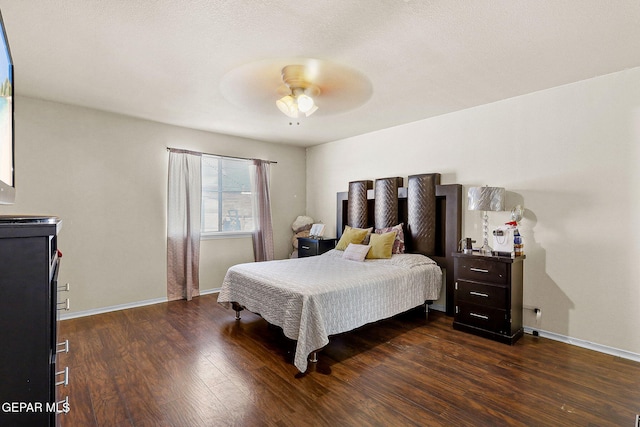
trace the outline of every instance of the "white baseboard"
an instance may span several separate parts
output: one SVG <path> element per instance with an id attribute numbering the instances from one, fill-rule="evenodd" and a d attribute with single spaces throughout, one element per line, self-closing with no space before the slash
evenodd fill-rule
<path id="1" fill-rule="evenodd" d="M 524 333 L 531 334 L 537 333 L 541 337 L 550 339 L 607 354 L 638 362 L 640 362 L 640 355 L 632 352 L 611 347 L 550 332 L 529 327 L 524 327 Z M 65 314 L 61 314 L 60 320 L 64 320 L 94 315 L 109 312 L 150 305 L 167 302 L 167 297 L 147 300 L 96 309 L 82 311 Z M 433 310 L 446 312 L 444 305 L 437 304 L 429 305 L 429 310 Z M 219 292 L 220 288 L 215 289 L 201 290 L 200 295 L 210 294 Z"/>
<path id="2" fill-rule="evenodd" d="M 139 307 L 161 303 L 168 302 L 167 297 L 159 298 L 112 306 L 88 310 L 62 314 L 60 316 L 60 320 L 64 320 L 100 314 L 110 312 Z M 215 289 L 200 290 L 200 295 L 215 293 L 219 292 L 220 288 Z"/>
<path id="3" fill-rule="evenodd" d="M 558 334 L 529 327 L 524 327 L 524 333 L 535 335 L 536 332 L 538 336 L 569 344 L 588 349 L 611 355 L 638 362 L 640 362 L 640 354 L 595 343 Z"/>

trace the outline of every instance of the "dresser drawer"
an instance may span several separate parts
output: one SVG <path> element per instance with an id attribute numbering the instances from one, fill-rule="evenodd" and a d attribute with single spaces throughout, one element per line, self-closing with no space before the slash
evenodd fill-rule
<path id="1" fill-rule="evenodd" d="M 463 280 L 459 280 L 456 282 L 455 297 L 457 302 L 467 302 L 484 306 L 504 309 L 507 305 L 508 293 L 508 286 L 494 285 Z"/>
<path id="2" fill-rule="evenodd" d="M 463 257 L 456 258 L 457 267 L 456 270 L 458 278 L 463 279 L 467 279 L 472 281 L 502 284 L 508 284 L 508 264 L 501 262 L 497 262 L 483 258 L 483 257 Z"/>
<path id="3" fill-rule="evenodd" d="M 506 310 L 466 303 L 461 303 L 456 306 L 456 314 L 455 318 L 457 322 L 461 323 L 481 329 L 502 334 L 510 334 L 510 323 L 507 321 Z"/>

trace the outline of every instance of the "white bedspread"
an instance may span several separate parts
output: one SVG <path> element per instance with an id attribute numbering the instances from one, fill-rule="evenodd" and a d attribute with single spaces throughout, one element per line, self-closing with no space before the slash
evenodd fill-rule
<path id="1" fill-rule="evenodd" d="M 441 270 L 433 260 L 422 255 L 414 254 L 393 255 L 391 259 L 356 261 L 342 259 L 342 251 L 332 250 L 320 256 L 234 265 L 228 270 L 217 300 L 228 307 L 230 302 L 237 302 L 251 311 L 259 314 L 270 323 L 281 327 L 286 336 L 297 341 L 294 365 L 302 372 L 306 372 L 308 355 L 328 344 L 330 335 L 346 332 L 368 323 L 387 318 L 411 309 L 429 300 L 438 300 L 443 276 Z"/>

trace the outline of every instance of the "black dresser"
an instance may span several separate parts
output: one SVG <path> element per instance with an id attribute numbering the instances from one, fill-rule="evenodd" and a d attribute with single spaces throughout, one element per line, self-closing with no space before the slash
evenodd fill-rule
<path id="1" fill-rule="evenodd" d="M 58 414 L 69 410 L 69 402 L 64 390 L 69 378 L 69 370 L 61 363 L 69 347 L 67 341 L 60 342 L 57 335 L 58 311 L 70 308 L 68 299 L 58 300 L 58 292 L 69 289 L 58 285 L 58 276 L 61 254 L 58 249 L 57 238 L 62 223 L 57 217 L 14 217 L 0 216 L 0 343 L 0 402 L 3 406 L 0 411 L 0 426 L 55 426 Z"/>
<path id="2" fill-rule="evenodd" d="M 455 283 L 454 298 L 455 310 L 453 328 L 513 345 L 523 334 L 522 311 L 523 307 L 523 262 L 526 256 L 520 256 L 516 258 L 470 255 L 454 253 L 454 277 Z"/>

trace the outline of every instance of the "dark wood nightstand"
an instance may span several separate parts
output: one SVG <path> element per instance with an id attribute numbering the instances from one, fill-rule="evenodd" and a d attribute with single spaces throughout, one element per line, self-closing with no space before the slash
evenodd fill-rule
<path id="1" fill-rule="evenodd" d="M 329 238 L 319 239 L 308 237 L 298 237 L 298 258 L 320 255 L 330 250 L 335 248 L 336 244 L 336 238 Z"/>
<path id="2" fill-rule="evenodd" d="M 453 328 L 499 341 L 504 343 L 513 344 L 523 335 L 522 316 L 523 280 L 523 262 L 525 255 L 514 258 L 473 255 L 454 253 L 454 275 L 455 285 L 454 298 L 455 310 Z"/>

